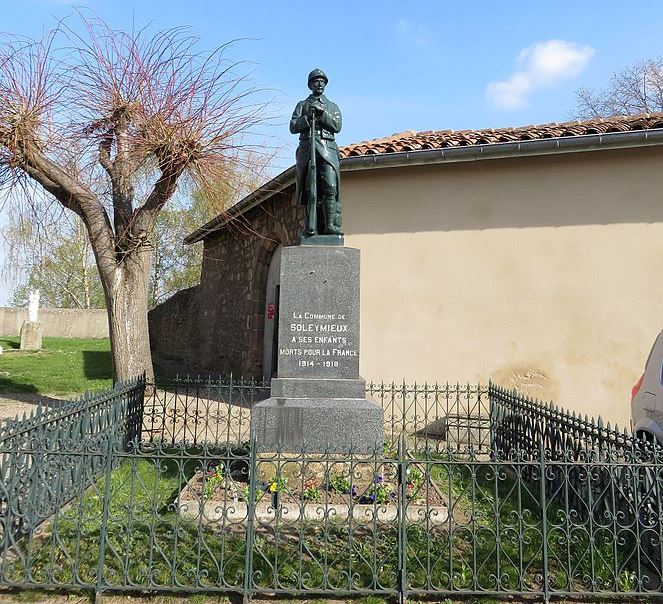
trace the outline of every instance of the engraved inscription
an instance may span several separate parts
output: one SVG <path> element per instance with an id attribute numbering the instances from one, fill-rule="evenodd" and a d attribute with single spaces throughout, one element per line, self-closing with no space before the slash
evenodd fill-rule
<path id="1" fill-rule="evenodd" d="M 295 357 L 297 367 L 339 368 L 344 360 L 358 357 L 358 351 L 355 342 L 351 341 L 350 327 L 345 314 L 341 313 L 326 313 L 304 312 L 294 311 L 287 319 L 287 340 L 279 346 L 279 356 L 284 357 Z"/>

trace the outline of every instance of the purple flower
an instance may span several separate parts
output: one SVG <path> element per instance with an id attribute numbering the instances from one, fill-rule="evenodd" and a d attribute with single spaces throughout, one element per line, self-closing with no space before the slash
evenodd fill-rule
<path id="1" fill-rule="evenodd" d="M 383 481 L 383 475 L 379 474 L 375 476 L 375 483 L 382 483 Z"/>

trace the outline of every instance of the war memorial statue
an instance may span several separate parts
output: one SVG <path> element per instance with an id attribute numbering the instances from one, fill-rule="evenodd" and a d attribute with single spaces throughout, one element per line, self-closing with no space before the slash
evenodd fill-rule
<path id="1" fill-rule="evenodd" d="M 340 160 L 335 135 L 341 128 L 341 114 L 337 106 L 323 95 L 328 79 L 323 70 L 315 69 L 307 76 L 312 95 L 297 104 L 290 123 L 290 131 L 301 135 L 296 157 L 297 198 L 308 210 L 306 224 L 298 245 L 281 247 L 277 286 L 267 293 L 277 302 L 275 372 L 271 380 L 270 398 L 255 404 L 251 412 L 251 430 L 258 452 L 321 453 L 326 452 L 343 453 L 383 454 L 383 409 L 366 396 L 366 383 L 359 373 L 360 339 L 360 249 L 344 247 L 339 189 Z"/>
<path id="2" fill-rule="evenodd" d="M 290 133 L 299 134 L 299 145 L 296 152 L 296 185 L 298 202 L 307 206 L 307 218 L 302 240 L 321 235 L 337 236 L 329 239 L 326 243 L 342 244 L 342 207 L 340 195 L 340 160 L 338 147 L 334 136 L 341 131 L 342 117 L 337 105 L 323 95 L 329 77 L 320 69 L 315 69 L 308 75 L 308 84 L 311 94 L 297 104 L 290 121 Z"/>

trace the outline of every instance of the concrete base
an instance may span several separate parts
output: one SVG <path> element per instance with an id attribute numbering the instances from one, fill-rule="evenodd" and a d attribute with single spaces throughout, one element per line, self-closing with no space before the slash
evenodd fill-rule
<path id="1" fill-rule="evenodd" d="M 21 337 L 20 346 L 20 350 L 41 350 L 42 346 L 42 337 L 43 329 L 41 321 L 25 321 L 21 327 L 20 336 Z"/>
<path id="2" fill-rule="evenodd" d="M 382 453 L 384 436 L 383 419 L 383 410 L 376 404 L 366 399 L 300 398 L 279 398 L 273 397 L 254 406 L 251 415 L 251 432 L 256 438 L 258 452 L 277 451 L 293 453 L 321 453 L 325 452 L 344 453 Z"/>

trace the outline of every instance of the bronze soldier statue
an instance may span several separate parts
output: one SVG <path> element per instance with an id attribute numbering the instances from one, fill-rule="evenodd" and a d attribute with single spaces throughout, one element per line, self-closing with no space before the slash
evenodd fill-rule
<path id="1" fill-rule="evenodd" d="M 308 86 L 312 94 L 297 104 L 290 122 L 290 133 L 301 135 L 296 153 L 296 181 L 298 202 L 307 205 L 308 211 L 304 237 L 311 237 L 319 234 L 326 235 L 342 235 L 342 208 L 340 196 L 340 160 L 338 147 L 335 141 L 335 134 L 341 131 L 342 119 L 338 106 L 325 97 L 323 93 L 328 82 L 326 74 L 321 69 L 315 69 L 308 75 Z"/>

